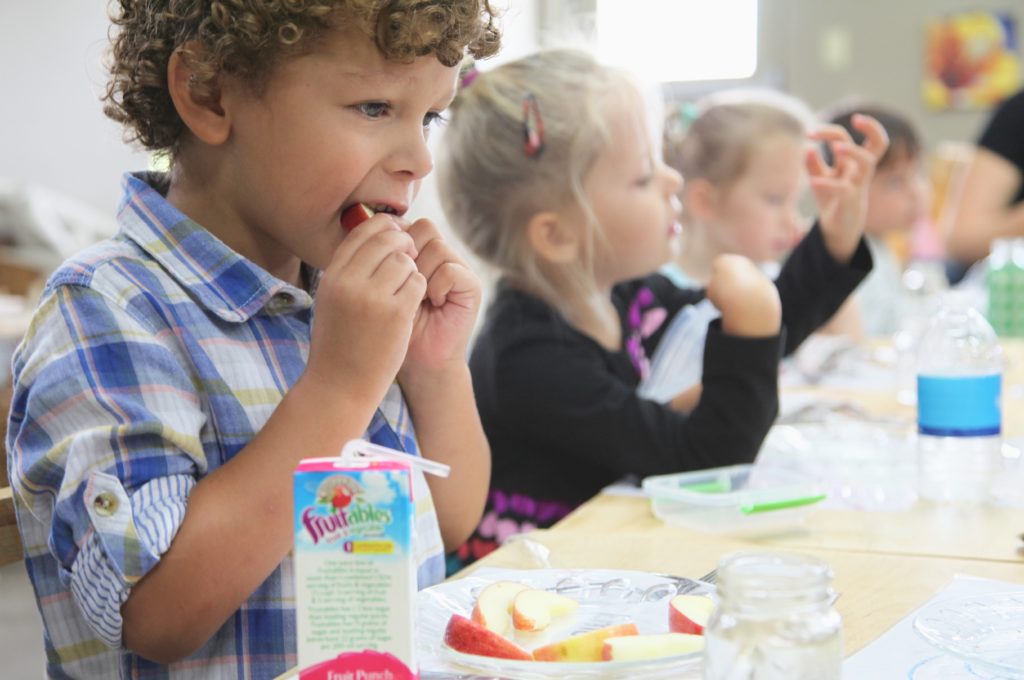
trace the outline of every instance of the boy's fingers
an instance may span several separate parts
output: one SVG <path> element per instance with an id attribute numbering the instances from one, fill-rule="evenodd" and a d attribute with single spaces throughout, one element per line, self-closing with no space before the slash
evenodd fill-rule
<path id="1" fill-rule="evenodd" d="M 345 267 L 356 276 L 369 277 L 373 275 L 384 260 L 395 254 L 402 254 L 415 264 L 416 251 L 408 234 L 399 230 L 386 229 L 379 232 L 366 239 L 346 260 L 341 260 L 337 266 L 333 261 L 331 266 Z M 345 245 L 343 241 L 341 248 Z"/>
<path id="2" fill-rule="evenodd" d="M 420 248 L 416 263 L 420 272 L 429 280 L 433 273 L 441 266 L 447 262 L 459 262 L 451 248 L 442 240 L 435 239 L 430 241 Z"/>
<path id="3" fill-rule="evenodd" d="M 395 297 L 412 310 L 416 310 L 423 300 L 427 287 L 427 281 L 420 272 L 414 269 L 401 283 L 395 293 Z"/>
<path id="4" fill-rule="evenodd" d="M 444 306 L 449 293 L 455 289 L 457 280 L 457 273 L 452 270 L 456 267 L 448 262 L 436 270 L 427 280 L 427 285 L 425 293 L 426 298 L 436 307 L 440 307 Z"/>
<path id="5" fill-rule="evenodd" d="M 888 136 L 883 126 L 875 118 L 862 114 L 855 114 L 851 120 L 852 125 L 858 130 L 865 135 L 865 139 L 861 146 L 862 146 L 875 156 L 876 159 L 881 157 L 885 152 L 889 144 Z"/>
<path id="6" fill-rule="evenodd" d="M 424 251 L 429 243 L 436 240 L 444 242 L 444 240 L 439 230 L 431 220 L 422 218 L 417 220 L 407 227 L 406 231 L 412 238 L 417 251 L 421 252 Z"/>
<path id="7" fill-rule="evenodd" d="M 379 234 L 387 232 L 401 232 L 400 225 L 390 215 L 379 213 L 368 220 L 357 229 L 351 230 L 334 252 L 327 269 L 345 266 L 362 247 L 365 243 L 374 238 Z"/>
<path id="8" fill-rule="evenodd" d="M 372 275 L 374 281 L 390 294 L 396 295 L 412 274 L 417 273 L 415 262 L 407 254 L 400 252 L 393 252 L 378 264 Z"/>

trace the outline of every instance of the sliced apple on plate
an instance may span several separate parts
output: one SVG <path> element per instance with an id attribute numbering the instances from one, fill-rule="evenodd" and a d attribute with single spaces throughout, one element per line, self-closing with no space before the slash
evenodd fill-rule
<path id="1" fill-rule="evenodd" d="M 509 632 L 513 601 L 518 594 L 530 588 L 524 584 L 512 581 L 496 581 L 483 588 L 478 596 L 471 613 L 471 620 L 484 626 L 494 632 L 503 635 Z"/>
<path id="2" fill-rule="evenodd" d="M 602 660 L 603 646 L 604 641 L 609 638 L 626 636 L 638 634 L 638 629 L 634 623 L 614 625 L 575 635 L 538 648 L 533 651 L 533 658 L 539 661 L 566 662 L 596 662 Z"/>
<path id="3" fill-rule="evenodd" d="M 511 613 L 513 626 L 516 630 L 531 632 L 540 631 L 546 628 L 555 617 L 566 616 L 576 611 L 579 605 L 578 601 L 554 592 L 529 588 L 517 593 L 513 599 Z"/>
<path id="4" fill-rule="evenodd" d="M 669 628 L 671 632 L 695 635 L 702 635 L 708 620 L 714 608 L 714 602 L 706 596 L 682 594 L 674 596 L 669 602 Z"/>
<path id="5" fill-rule="evenodd" d="M 658 634 L 634 635 L 606 638 L 603 643 L 602 658 L 606 661 L 634 661 L 659 658 L 686 654 L 702 650 L 704 646 L 704 639 L 702 635 L 695 635 L 680 633 L 662 633 Z"/>
<path id="6" fill-rule="evenodd" d="M 445 631 L 444 640 L 445 644 L 452 649 L 459 652 L 484 656 L 528 661 L 532 660 L 531 654 L 510 640 L 480 624 L 457 614 L 453 614 L 448 623 Z"/>

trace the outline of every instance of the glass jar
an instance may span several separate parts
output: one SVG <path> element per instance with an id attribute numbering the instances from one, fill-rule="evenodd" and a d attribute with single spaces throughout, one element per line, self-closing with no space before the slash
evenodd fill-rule
<path id="1" fill-rule="evenodd" d="M 833 608 L 832 571 L 824 561 L 805 555 L 764 552 L 744 552 L 727 555 L 719 562 L 717 582 L 719 601 L 705 629 L 704 680 L 837 680 L 841 677 L 842 649 L 840 616 Z"/>

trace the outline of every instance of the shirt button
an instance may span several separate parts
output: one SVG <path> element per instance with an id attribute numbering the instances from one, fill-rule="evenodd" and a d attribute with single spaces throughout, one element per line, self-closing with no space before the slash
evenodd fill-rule
<path id="1" fill-rule="evenodd" d="M 294 301 L 294 296 L 289 293 L 281 293 L 277 296 L 280 302 L 285 305 L 291 305 Z"/>
<path id="2" fill-rule="evenodd" d="M 106 517 L 113 515 L 117 511 L 118 505 L 117 499 L 111 492 L 103 492 L 94 497 L 93 506 L 97 514 Z"/>

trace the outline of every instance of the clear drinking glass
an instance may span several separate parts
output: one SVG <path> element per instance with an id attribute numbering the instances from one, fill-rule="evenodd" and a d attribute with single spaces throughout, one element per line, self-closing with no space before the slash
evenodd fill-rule
<path id="1" fill-rule="evenodd" d="M 826 562 L 799 554 L 763 552 L 743 552 L 724 556 L 719 564 L 717 581 L 719 602 L 705 629 L 704 679 L 711 680 L 837 680 L 841 677 L 842 649 L 840 616 L 833 608 L 832 572 Z"/>

